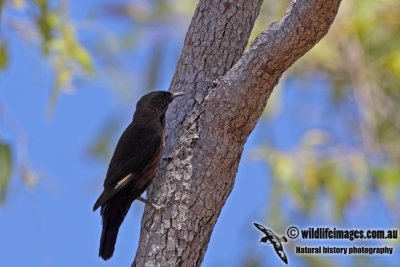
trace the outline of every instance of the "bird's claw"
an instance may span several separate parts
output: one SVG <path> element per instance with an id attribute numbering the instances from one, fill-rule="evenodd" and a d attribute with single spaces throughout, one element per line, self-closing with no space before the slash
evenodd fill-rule
<path id="1" fill-rule="evenodd" d="M 154 204 L 152 204 L 151 207 L 156 210 L 159 211 L 163 208 L 162 207 Z"/>
<path id="2" fill-rule="evenodd" d="M 141 197 L 139 197 L 136 199 L 147 205 L 158 211 L 162 209 L 162 207 L 157 205 L 156 205 L 148 200 L 143 198 L 144 197 L 139 196 Z"/>
<path id="3" fill-rule="evenodd" d="M 217 79 L 213 80 L 212 85 L 212 89 L 215 89 L 219 83 L 218 77 Z"/>

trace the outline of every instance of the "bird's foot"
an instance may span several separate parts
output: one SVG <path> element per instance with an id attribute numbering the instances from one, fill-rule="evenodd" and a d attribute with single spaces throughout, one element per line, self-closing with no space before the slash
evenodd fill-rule
<path id="1" fill-rule="evenodd" d="M 141 197 L 139 197 L 136 199 L 147 205 L 151 207 L 156 210 L 161 210 L 161 206 L 156 205 L 147 200 L 140 196 Z"/>
<path id="2" fill-rule="evenodd" d="M 212 89 L 215 89 L 218 85 L 220 81 L 219 82 L 218 78 L 212 81 Z"/>

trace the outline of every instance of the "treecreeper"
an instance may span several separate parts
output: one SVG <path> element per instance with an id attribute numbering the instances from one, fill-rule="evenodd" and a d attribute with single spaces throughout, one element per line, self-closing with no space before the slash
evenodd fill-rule
<path id="1" fill-rule="evenodd" d="M 161 208 L 141 197 L 143 193 L 151 183 L 158 170 L 160 160 L 165 140 L 165 115 L 169 104 L 177 97 L 184 95 L 184 93 L 173 93 L 162 91 L 156 91 L 144 95 L 137 103 L 135 112 L 132 121 L 123 133 L 118 142 L 110 162 L 104 183 L 104 189 L 93 208 L 93 212 L 101 206 L 102 226 L 102 231 L 99 252 L 99 256 L 105 260 L 112 258 L 119 229 L 133 201 L 138 200 L 143 202 L 157 209 Z"/>

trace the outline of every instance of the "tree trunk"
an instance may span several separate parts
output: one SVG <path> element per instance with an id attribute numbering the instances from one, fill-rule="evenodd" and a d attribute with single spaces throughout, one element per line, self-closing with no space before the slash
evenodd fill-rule
<path id="1" fill-rule="evenodd" d="M 247 52 L 243 53 L 263 0 L 200 0 L 185 38 L 184 47 L 170 88 L 171 92 L 184 91 L 187 95 L 170 106 L 167 115 L 167 138 L 159 172 L 148 192 L 148 196 L 155 204 L 165 206 L 160 212 L 146 207 L 143 217 L 139 245 L 133 266 L 199 266 L 203 259 L 212 231 L 223 206 L 233 187 L 244 144 L 262 113 L 273 89 L 286 69 L 309 50 L 326 34 L 336 15 L 341 1 L 337 0 L 298 0 L 290 5 L 284 18 L 272 24 L 257 37 Z"/>

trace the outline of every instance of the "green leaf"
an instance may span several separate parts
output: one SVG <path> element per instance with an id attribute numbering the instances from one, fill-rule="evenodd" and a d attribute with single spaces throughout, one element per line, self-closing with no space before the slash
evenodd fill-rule
<path id="1" fill-rule="evenodd" d="M 11 148 L 8 144 L 2 143 L 0 143 L 0 203 L 1 205 L 4 201 L 6 193 L 11 175 L 12 167 L 12 157 Z"/>
<path id="2" fill-rule="evenodd" d="M 4 4 L 5 1 L 4 0 L 0 0 L 0 16 L 1 18 L 1 14 Z"/>
<path id="3" fill-rule="evenodd" d="M 8 57 L 7 48 L 5 44 L 6 43 L 0 42 L 0 70 L 5 68 L 7 65 L 8 61 Z"/>
<path id="4" fill-rule="evenodd" d="M 62 35 L 65 43 L 66 51 L 65 51 L 67 55 L 80 64 L 87 73 L 91 73 L 93 70 L 93 66 L 91 58 L 88 52 L 82 47 L 78 41 L 75 33 L 75 29 L 70 25 L 66 24 L 63 24 L 61 28 Z"/>

